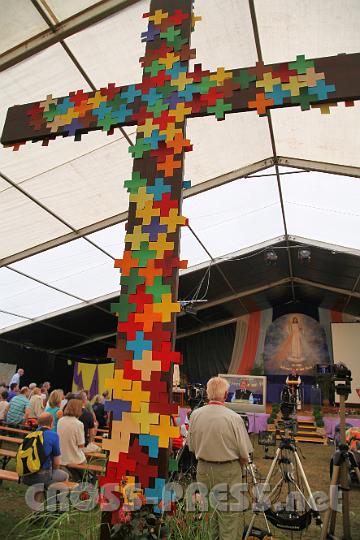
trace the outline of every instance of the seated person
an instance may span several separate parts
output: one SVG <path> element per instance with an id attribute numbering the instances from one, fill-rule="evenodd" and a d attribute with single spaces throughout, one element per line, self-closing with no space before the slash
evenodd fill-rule
<path id="1" fill-rule="evenodd" d="M 95 397 L 93 408 L 99 428 L 103 428 L 102 429 L 107 427 L 107 421 L 108 415 L 105 411 L 104 400 L 103 396 L 102 396 L 98 394 Z"/>
<path id="2" fill-rule="evenodd" d="M 10 402 L 12 398 L 18 395 L 19 393 L 19 387 L 18 383 L 11 383 L 10 385 L 10 389 L 8 395 L 8 399 L 7 397 L 8 402 Z"/>
<path id="3" fill-rule="evenodd" d="M 22 477 L 22 482 L 27 485 L 31 485 L 39 483 L 43 483 L 47 487 L 55 482 L 63 482 L 68 480 L 69 474 L 60 469 L 60 461 L 61 455 L 58 434 L 52 431 L 53 423 L 53 416 L 49 413 L 44 412 L 38 418 L 38 427 L 37 431 L 43 431 L 44 445 L 44 451 L 47 459 L 42 463 L 40 471 Z"/>
<path id="4" fill-rule="evenodd" d="M 53 431 L 57 431 L 58 420 L 63 416 L 63 412 L 61 408 L 61 402 L 63 398 L 63 391 L 58 389 L 59 390 L 53 390 L 50 395 L 48 400 L 47 405 L 45 410 L 53 415 L 54 419 L 54 424 Z"/>
<path id="5" fill-rule="evenodd" d="M 41 395 L 41 389 L 37 387 L 32 390 L 32 396 L 30 397 L 29 408 L 29 420 L 33 420 L 37 422 L 37 421 L 40 416 L 44 411 L 43 401 Z"/>
<path id="6" fill-rule="evenodd" d="M 9 407 L 6 418 L 6 422 L 10 424 L 18 424 L 25 423 L 26 425 L 29 415 L 29 409 L 30 403 L 28 397 L 30 392 L 28 387 L 23 387 L 20 392 L 20 394 L 12 398 L 9 404 Z"/>
<path id="7" fill-rule="evenodd" d="M 4 421 L 6 417 L 7 412 L 9 407 L 9 404 L 7 400 L 8 394 L 9 393 L 5 390 L 3 390 L 0 395 L 0 421 Z"/>
<path id="8" fill-rule="evenodd" d="M 82 422 L 84 426 L 85 438 L 85 446 L 88 446 L 91 442 L 94 446 L 94 441 L 96 433 L 96 425 L 95 427 L 96 417 L 93 412 L 90 412 L 87 406 L 88 401 L 87 394 L 83 391 L 79 393 L 78 398 L 82 405 L 82 413 L 79 418 L 80 422 Z"/>
<path id="9" fill-rule="evenodd" d="M 82 408 L 82 402 L 77 399 L 70 399 L 65 408 L 63 417 L 59 419 L 57 429 L 60 441 L 61 452 L 61 464 L 65 466 L 69 464 L 80 464 L 86 462 L 86 458 L 83 449 L 85 446 L 84 424 L 79 419 L 83 411 Z"/>

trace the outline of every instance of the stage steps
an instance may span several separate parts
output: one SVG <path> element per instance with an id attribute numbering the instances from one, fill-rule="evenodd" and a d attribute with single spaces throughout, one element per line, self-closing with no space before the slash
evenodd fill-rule
<path id="1" fill-rule="evenodd" d="M 307 442 L 320 444 L 327 445 L 327 439 L 326 434 L 318 433 L 314 419 L 308 418 L 310 419 L 304 419 L 297 422 L 298 426 L 298 430 L 296 435 L 295 440 L 299 442 Z M 282 422 L 279 418 L 277 421 L 277 428 L 275 424 L 268 425 L 268 431 L 274 432 L 275 430 L 280 432 L 277 436 L 278 439 L 280 439 L 280 435 L 284 436 L 284 431 L 282 427 Z"/>

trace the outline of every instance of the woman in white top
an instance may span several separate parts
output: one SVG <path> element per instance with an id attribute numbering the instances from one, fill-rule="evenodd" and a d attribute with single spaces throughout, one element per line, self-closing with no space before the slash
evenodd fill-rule
<path id="1" fill-rule="evenodd" d="M 32 395 L 30 399 L 29 414 L 29 419 L 33 419 L 37 420 L 42 413 L 43 413 L 44 409 L 43 401 L 41 395 L 41 389 L 37 387 L 32 390 Z"/>
<path id="2" fill-rule="evenodd" d="M 1 392 L 0 397 L 0 420 L 5 420 L 7 412 L 9 407 L 9 403 L 7 401 L 8 396 L 8 392 L 5 390 Z"/>
<path id="3" fill-rule="evenodd" d="M 78 420 L 82 413 L 82 402 L 77 399 L 70 399 L 66 406 L 63 417 L 59 419 L 57 427 L 57 432 L 59 436 L 61 453 L 61 464 L 71 468 L 71 464 L 80 464 L 86 462 L 86 458 L 83 450 L 85 443 L 84 424 Z"/>

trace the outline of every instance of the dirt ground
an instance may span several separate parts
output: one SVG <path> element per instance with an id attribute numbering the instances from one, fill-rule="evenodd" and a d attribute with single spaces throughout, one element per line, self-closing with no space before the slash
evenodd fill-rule
<path id="1" fill-rule="evenodd" d="M 12 528 L 29 513 L 24 499 L 25 487 L 11 482 L 4 481 L 0 487 L 0 535 L 2 539 L 9 538 L 13 540 L 21 537 L 11 533 Z M 324 446 L 319 444 L 301 443 L 299 447 L 299 455 L 308 480 L 312 490 L 328 492 L 329 484 L 329 462 L 333 450 L 331 446 Z M 360 487 L 354 487 L 350 493 L 352 536 L 352 540 L 360 540 Z M 301 534 L 284 531 L 272 527 L 274 538 L 279 539 L 319 539 L 321 530 L 312 523 L 306 532 Z M 255 457 L 254 461 L 258 470 L 258 474 L 264 479 L 272 461 L 264 459 L 264 448 L 257 445 L 257 435 L 252 436 L 255 452 Z M 337 521 L 337 531 L 341 539 L 341 516 L 339 513 Z M 261 528 L 264 528 L 262 517 L 258 517 L 255 524 Z M 243 522 L 248 523 L 250 515 L 247 511 L 243 516 Z M 274 453 L 271 448 L 269 454 Z M 66 539 L 70 538 L 66 533 Z M 45 540 L 48 536 L 42 536 Z"/>

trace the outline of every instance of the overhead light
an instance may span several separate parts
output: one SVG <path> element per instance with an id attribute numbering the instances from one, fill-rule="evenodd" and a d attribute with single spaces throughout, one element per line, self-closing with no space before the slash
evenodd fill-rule
<path id="1" fill-rule="evenodd" d="M 311 259 L 311 250 L 308 248 L 300 248 L 298 251 L 298 258 L 300 261 L 301 262 L 309 262 Z"/>
<path id="2" fill-rule="evenodd" d="M 264 255 L 264 259 L 267 265 L 275 265 L 277 261 L 278 257 L 277 253 L 273 249 L 269 249 L 265 251 Z"/>

